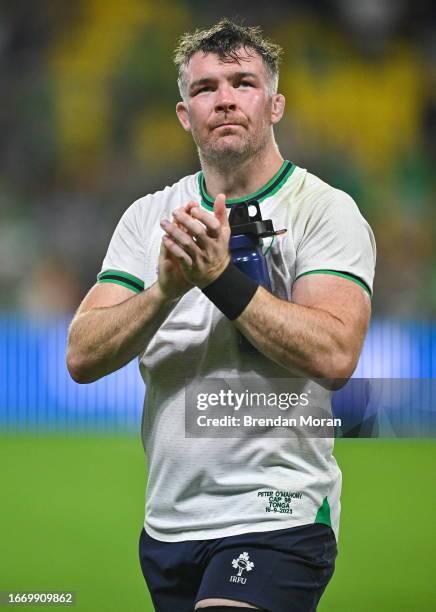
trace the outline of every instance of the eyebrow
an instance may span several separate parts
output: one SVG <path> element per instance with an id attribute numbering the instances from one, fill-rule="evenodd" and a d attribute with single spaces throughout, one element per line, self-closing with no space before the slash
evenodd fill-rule
<path id="1" fill-rule="evenodd" d="M 194 81 L 190 84 L 189 89 L 191 91 L 197 87 L 208 84 L 217 80 L 216 77 L 205 77 Z M 257 74 L 250 72 L 241 72 L 237 71 L 228 75 L 228 78 L 233 79 L 236 77 L 239 78 L 247 78 L 249 77 L 254 78 L 258 78 Z"/>

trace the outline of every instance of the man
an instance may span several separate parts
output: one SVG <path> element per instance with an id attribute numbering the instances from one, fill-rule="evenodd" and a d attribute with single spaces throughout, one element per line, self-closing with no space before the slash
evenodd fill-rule
<path id="1" fill-rule="evenodd" d="M 371 230 L 350 197 L 282 158 L 274 139 L 273 127 L 283 116 L 285 100 L 277 91 L 279 47 L 261 37 L 260 31 L 223 20 L 209 30 L 183 35 L 176 54 L 181 98 L 175 110 L 183 128 L 191 133 L 198 149 L 202 171 L 158 192 L 139 199 L 125 212 L 114 233 L 97 282 L 82 302 L 70 328 L 67 362 L 72 377 L 80 383 L 91 382 L 119 368 L 137 356 L 147 389 L 141 431 L 148 458 L 147 513 L 140 540 L 141 566 L 157 611 L 234 610 L 244 607 L 278 612 L 314 610 L 334 570 L 339 516 L 340 471 L 332 455 L 332 439 L 186 438 L 184 430 L 184 388 L 190 379 L 234 378 L 247 373 L 266 387 L 272 378 L 301 377 L 303 388 L 316 390 L 327 410 L 331 394 L 312 379 L 349 379 L 356 365 L 370 317 L 370 299 L 375 263 L 375 246 Z M 276 229 L 286 228 L 288 232 L 272 241 L 267 254 L 272 294 L 230 263 L 228 210 L 236 203 L 258 201 L 264 219 L 272 219 Z M 283 494 L 292 503 L 287 512 L 277 513 L 267 501 Z M 257 349 L 253 352 L 240 351 L 239 339 L 241 334 Z"/>

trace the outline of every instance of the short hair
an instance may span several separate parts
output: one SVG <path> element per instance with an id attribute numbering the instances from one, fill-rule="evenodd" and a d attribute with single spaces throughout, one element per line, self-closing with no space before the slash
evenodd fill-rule
<path id="1" fill-rule="evenodd" d="M 261 56 L 269 78 L 269 91 L 271 95 L 277 91 L 279 72 L 279 68 L 282 52 L 282 48 L 271 40 L 263 37 L 260 27 L 247 27 L 236 23 L 227 18 L 223 18 L 216 24 L 208 29 L 198 29 L 192 33 L 186 33 L 181 36 L 177 47 L 174 53 L 174 61 L 178 69 L 178 84 L 180 93 L 183 99 L 187 92 L 187 87 L 185 71 L 192 56 L 201 50 L 204 54 L 211 53 L 217 54 L 222 62 L 240 62 L 241 58 L 240 52 L 242 48 L 248 53 L 252 50 Z"/>

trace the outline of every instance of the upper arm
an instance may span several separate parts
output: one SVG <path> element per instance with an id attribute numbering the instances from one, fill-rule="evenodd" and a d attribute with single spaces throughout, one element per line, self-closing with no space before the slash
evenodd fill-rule
<path id="1" fill-rule="evenodd" d="M 336 190 L 329 190 L 326 195 L 301 207 L 301 212 L 296 224 L 295 236 L 296 244 L 296 254 L 295 277 L 297 282 L 305 276 L 318 273 L 344 275 L 349 277 L 351 281 L 359 282 L 371 295 L 374 277 L 376 258 L 376 246 L 374 236 L 370 226 L 361 214 L 352 198 L 343 192 Z"/>
<path id="2" fill-rule="evenodd" d="M 144 291 L 146 259 L 144 227 L 141 221 L 141 199 L 131 205 L 123 214 L 115 229 L 111 239 L 99 273 L 97 277 L 97 284 L 90 291 L 82 303 L 80 310 L 99 307 L 112 306 Z"/>
<path id="3" fill-rule="evenodd" d="M 123 214 L 115 229 L 102 264 L 101 270 L 97 276 L 97 282 L 89 291 L 81 303 L 75 317 L 93 309 L 114 306 L 143 291 L 145 278 L 144 273 L 146 256 L 145 252 L 143 230 L 141 222 L 141 200 L 136 200 Z"/>
<path id="4" fill-rule="evenodd" d="M 300 215 L 296 224 L 296 256 L 295 279 L 292 291 L 292 302 L 327 312 L 341 322 L 341 326 L 335 326 L 337 344 L 349 361 L 350 367 L 355 367 L 369 323 L 371 312 L 371 298 L 376 258 L 376 247 L 373 233 L 369 225 L 363 217 L 353 199 L 342 191 L 330 188 L 326 190 L 325 185 L 321 183 L 317 198 L 312 197 L 300 210 Z"/>
<path id="5" fill-rule="evenodd" d="M 121 285 L 113 283 L 96 283 L 89 291 L 81 303 L 76 313 L 75 317 L 88 311 L 96 308 L 109 307 L 114 306 L 136 295 L 136 292 Z"/>
<path id="6" fill-rule="evenodd" d="M 297 279 L 293 286 L 292 295 L 292 301 L 297 304 L 321 310 L 330 314 L 342 323 L 342 342 L 347 347 L 355 367 L 369 323 L 371 314 L 371 301 L 369 295 L 361 286 L 349 279 L 334 275 L 324 274 L 310 274 Z"/>

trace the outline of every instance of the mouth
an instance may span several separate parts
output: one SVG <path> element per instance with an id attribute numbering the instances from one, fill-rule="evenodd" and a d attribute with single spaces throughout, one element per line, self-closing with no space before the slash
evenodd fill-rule
<path id="1" fill-rule="evenodd" d="M 221 129 L 243 127 L 241 124 L 233 123 L 223 123 L 225 124 L 220 124 L 216 126 L 213 128 L 214 130 Z"/>

